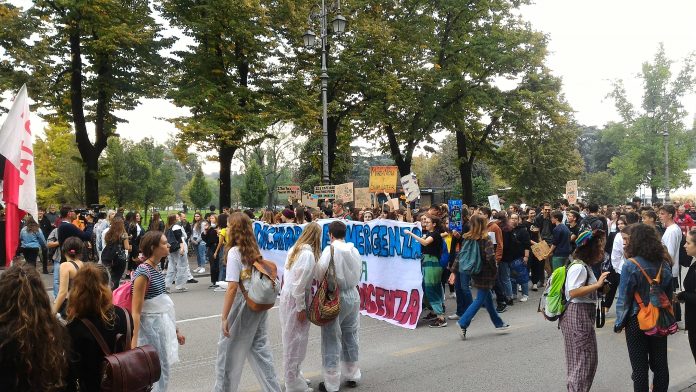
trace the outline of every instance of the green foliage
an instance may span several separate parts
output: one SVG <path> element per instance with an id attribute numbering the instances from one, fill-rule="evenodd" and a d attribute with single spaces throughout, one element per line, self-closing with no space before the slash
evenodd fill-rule
<path id="1" fill-rule="evenodd" d="M 188 194 L 192 203 L 194 207 L 198 209 L 202 209 L 207 206 L 210 201 L 212 197 L 212 193 L 209 188 L 203 173 L 202 169 L 199 168 L 195 175 L 190 183 Z"/>
<path id="2" fill-rule="evenodd" d="M 142 199 L 141 177 L 149 170 L 150 162 L 145 161 L 143 155 L 134 153 L 135 147 L 133 142 L 129 140 L 123 140 L 119 138 L 111 138 L 108 143 L 105 155 L 101 162 L 102 174 L 102 178 L 101 185 L 103 194 L 109 197 L 110 204 L 117 206 L 133 206 L 139 204 Z"/>
<path id="3" fill-rule="evenodd" d="M 596 203 L 600 205 L 607 204 L 617 204 L 625 202 L 629 196 L 634 192 L 630 191 L 622 191 L 616 188 L 612 181 L 613 174 L 606 171 L 600 171 L 602 172 L 587 173 L 579 180 L 579 191 L 583 199 Z"/>
<path id="4" fill-rule="evenodd" d="M 67 122 L 51 122 L 45 129 L 45 139 L 37 138 L 34 145 L 34 150 L 36 166 L 37 200 L 39 205 L 58 204 L 85 205 L 84 179 L 82 175 L 83 167 L 79 157 L 79 153 L 74 141 L 74 135 Z"/>
<path id="5" fill-rule="evenodd" d="M 655 202 L 658 189 L 665 190 L 665 148 L 663 132 L 668 132 L 669 166 L 670 175 L 669 188 L 691 185 L 686 171 L 689 161 L 696 146 L 696 129 L 687 130 L 683 122 L 687 114 L 682 102 L 685 96 L 696 88 L 696 79 L 694 75 L 694 65 L 696 54 L 689 56 L 684 62 L 682 69 L 674 76 L 671 71 L 672 61 L 667 58 L 664 48 L 661 44 L 652 63 L 644 62 L 640 76 L 643 82 L 644 88 L 641 110 L 636 109 L 628 100 L 621 80 L 616 82 L 611 96 L 615 101 L 616 108 L 623 117 L 621 125 L 624 131 L 619 139 L 619 153 L 612 158 L 609 167 L 614 175 L 611 182 L 619 189 L 635 189 L 642 184 L 652 187 L 652 197 Z"/>
<path id="6" fill-rule="evenodd" d="M 258 208 L 263 206 L 266 198 L 266 192 L 267 190 L 264 178 L 258 165 L 253 159 L 247 167 L 244 178 L 244 184 L 240 192 L 241 203 L 244 207 L 253 208 Z"/>
<path id="7" fill-rule="evenodd" d="M 578 179 L 583 170 L 584 164 L 576 146 L 578 131 L 569 121 L 571 117 L 570 108 L 563 100 L 561 94 L 561 80 L 545 72 L 527 75 L 515 92 L 518 97 L 505 118 L 510 127 L 505 143 L 497 150 L 498 154 L 494 161 L 496 171 L 511 188 L 508 199 L 520 199 L 528 203 L 536 203 L 557 199 L 564 193 L 566 181 Z"/>

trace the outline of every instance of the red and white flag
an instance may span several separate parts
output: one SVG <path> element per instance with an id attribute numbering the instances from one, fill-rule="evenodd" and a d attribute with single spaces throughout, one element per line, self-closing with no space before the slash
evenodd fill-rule
<path id="1" fill-rule="evenodd" d="M 33 148 L 33 136 L 30 124 L 30 115 L 26 85 L 24 85 L 16 96 L 12 107 L 0 130 L 0 154 L 6 159 L 3 177 L 3 187 L 2 198 L 6 208 L 6 265 L 10 265 L 19 242 L 19 224 L 23 216 L 29 212 L 35 219 L 38 215 L 36 197 L 36 187 Z"/>

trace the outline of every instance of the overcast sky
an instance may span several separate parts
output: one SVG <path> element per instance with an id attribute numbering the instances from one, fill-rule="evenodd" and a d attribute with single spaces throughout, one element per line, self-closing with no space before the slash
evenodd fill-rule
<path id="1" fill-rule="evenodd" d="M 566 99 L 576 111 L 575 118 L 580 124 L 601 126 L 610 121 L 620 120 L 611 100 L 606 99 L 612 79 L 624 79 L 629 97 L 636 106 L 640 105 L 642 87 L 636 76 L 640 71 L 643 62 L 652 60 L 660 42 L 664 43 L 668 58 L 678 61 L 673 71 L 677 73 L 679 61 L 696 49 L 696 30 L 693 25 L 696 15 L 696 0 L 663 0 L 658 2 L 643 0 L 587 0 L 581 1 L 559 0 L 537 0 L 534 5 L 524 7 L 521 11 L 524 18 L 531 22 L 534 28 L 549 35 L 549 53 L 547 64 L 555 75 L 562 77 Z M 175 128 L 163 118 L 183 115 L 187 112 L 163 100 L 147 100 L 134 111 L 117 114 L 130 122 L 117 127 L 121 136 L 136 140 L 151 136 L 161 143 L 175 132 Z M 690 126 L 693 122 L 696 105 L 696 95 L 691 94 L 685 102 L 690 116 L 684 121 Z M 208 173 L 218 171 L 217 162 L 206 162 L 204 169 Z M 17 3 L 27 3 L 27 0 L 18 0 Z"/>

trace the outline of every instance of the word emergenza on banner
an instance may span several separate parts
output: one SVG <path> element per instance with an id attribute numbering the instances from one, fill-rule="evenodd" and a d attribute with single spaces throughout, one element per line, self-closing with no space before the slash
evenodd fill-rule
<path id="1" fill-rule="evenodd" d="M 335 185 L 335 199 L 340 200 L 345 203 L 354 202 L 354 186 L 353 182 L 349 182 L 351 183 L 347 183 Z"/>
<path id="2" fill-rule="evenodd" d="M 344 221 L 347 226 L 346 241 L 354 244 L 362 258 L 362 270 L 359 287 L 361 314 L 409 329 L 415 329 L 421 312 L 423 294 L 422 290 L 421 255 L 420 244 L 411 237 L 405 234 L 404 230 L 411 230 L 418 235 L 422 233 L 418 226 L 410 223 L 378 219 L 366 223 L 354 221 Z M 254 233 L 263 257 L 276 263 L 280 277 L 284 271 L 284 266 L 289 250 L 301 234 L 305 225 L 286 224 L 270 225 L 256 221 L 254 225 Z M 330 244 L 328 226 L 334 219 L 324 219 L 316 222 L 322 227 L 322 249 Z"/>
<path id="3" fill-rule="evenodd" d="M 396 190 L 398 178 L 398 166 L 373 166 L 370 168 L 369 189 L 371 193 L 396 193 Z"/>
<path id="4" fill-rule="evenodd" d="M 276 190 L 277 190 L 278 195 L 282 197 L 290 197 L 294 200 L 300 200 L 301 198 L 301 191 L 300 186 L 277 186 Z"/>
<path id="5" fill-rule="evenodd" d="M 335 199 L 335 185 L 325 185 L 321 186 L 315 186 L 314 190 L 314 194 L 319 198 L 317 199 Z"/>

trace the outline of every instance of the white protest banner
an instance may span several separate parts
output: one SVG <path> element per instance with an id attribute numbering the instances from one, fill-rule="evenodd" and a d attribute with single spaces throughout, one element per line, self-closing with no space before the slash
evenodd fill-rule
<path id="1" fill-rule="evenodd" d="M 301 198 L 302 203 L 305 207 L 316 208 L 318 207 L 318 198 L 317 196 L 310 193 L 304 192 L 302 192 L 302 200 Z"/>
<path id="2" fill-rule="evenodd" d="M 301 200 L 301 191 L 300 186 L 277 186 L 276 190 L 278 194 L 281 198 L 287 198 L 291 197 L 294 200 Z"/>
<path id="3" fill-rule="evenodd" d="M 501 207 L 498 195 L 490 195 L 492 196 L 488 196 L 489 204 L 489 205 L 492 210 L 501 211 Z"/>
<path id="4" fill-rule="evenodd" d="M 354 202 L 354 186 L 353 182 L 349 182 L 351 183 L 347 183 L 335 185 L 335 199 L 340 200 L 345 203 Z"/>
<path id="5" fill-rule="evenodd" d="M 405 230 L 411 230 L 417 235 L 422 235 L 418 225 L 390 220 L 377 219 L 366 223 L 355 221 L 343 221 L 347 226 L 346 241 L 354 244 L 362 259 L 362 270 L 359 287 L 361 314 L 405 328 L 415 329 L 421 313 L 423 293 L 422 289 L 421 256 L 420 244 L 410 236 L 405 234 Z M 253 224 L 255 236 L 264 259 L 274 261 L 278 268 L 278 275 L 282 276 L 288 252 L 302 232 L 304 225 L 286 224 L 270 225 L 256 220 Z M 334 219 L 324 219 L 316 222 L 322 227 L 322 248 L 329 246 L 328 226 Z"/>
<path id="6" fill-rule="evenodd" d="M 567 182 L 566 187 L 566 198 L 571 205 L 576 203 L 577 201 L 577 195 L 578 181 L 576 180 L 572 180 Z"/>
<path id="7" fill-rule="evenodd" d="M 410 203 L 420 197 L 420 190 L 418 185 L 416 176 L 414 173 L 410 173 L 409 175 L 401 177 L 401 182 L 404 193 L 406 197 L 406 201 Z"/>
<path id="8" fill-rule="evenodd" d="M 314 190 L 314 194 L 320 199 L 335 199 L 335 185 L 324 185 L 322 186 L 315 186 Z"/>
<path id="9" fill-rule="evenodd" d="M 355 208 L 366 208 L 370 209 L 373 208 L 372 197 L 371 193 L 369 192 L 369 188 L 354 188 L 354 204 Z"/>

